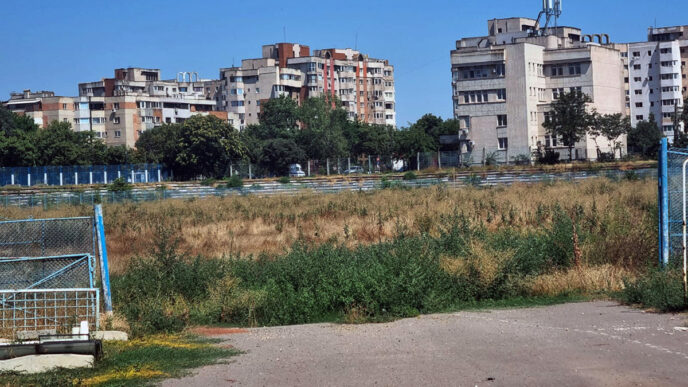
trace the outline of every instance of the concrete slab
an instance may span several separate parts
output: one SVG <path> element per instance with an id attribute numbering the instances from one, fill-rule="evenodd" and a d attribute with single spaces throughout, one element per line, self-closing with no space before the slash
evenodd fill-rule
<path id="1" fill-rule="evenodd" d="M 97 340 L 108 341 L 128 341 L 128 335 L 126 332 L 118 331 L 97 331 L 93 333 L 93 338 Z"/>
<path id="2" fill-rule="evenodd" d="M 35 340 L 39 338 L 39 336 L 44 335 L 54 335 L 57 333 L 56 330 L 52 329 L 47 329 L 49 330 L 26 331 L 21 331 L 17 332 L 17 339 L 20 340 Z"/>
<path id="3" fill-rule="evenodd" d="M 53 355 L 31 355 L 0 361 L 0 371 L 12 371 L 28 373 L 36 373 L 47 372 L 56 367 L 67 368 L 79 368 L 92 367 L 94 363 L 94 356 L 90 355 L 59 354 Z"/>

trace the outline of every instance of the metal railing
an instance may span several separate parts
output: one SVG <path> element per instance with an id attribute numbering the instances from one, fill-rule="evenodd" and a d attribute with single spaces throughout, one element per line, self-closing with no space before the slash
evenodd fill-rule
<path id="1" fill-rule="evenodd" d="M 19 331 L 29 331 L 54 330 L 58 333 L 69 333 L 72 327 L 82 321 L 88 321 L 90 326 L 99 329 L 100 322 L 99 295 L 99 290 L 94 288 L 74 288 L 72 289 L 40 289 L 18 290 L 0 290 L 0 336 L 7 337 L 15 337 Z"/>
<path id="2" fill-rule="evenodd" d="M 169 178 L 167 171 L 159 164 L 126 164 L 123 165 L 63 166 L 23 167 L 0 167 L 0 186 L 12 185 L 19 186 L 30 186 L 45 185 L 54 186 L 96 184 L 109 184 L 119 177 L 130 183 L 139 183 L 162 182 Z"/>
<path id="3" fill-rule="evenodd" d="M 4 221 L 0 221 L 0 257 L 41 257 L 88 253 L 92 256 L 96 256 L 94 222 L 92 217 L 75 217 L 71 218 L 43 219 L 31 219 Z"/>

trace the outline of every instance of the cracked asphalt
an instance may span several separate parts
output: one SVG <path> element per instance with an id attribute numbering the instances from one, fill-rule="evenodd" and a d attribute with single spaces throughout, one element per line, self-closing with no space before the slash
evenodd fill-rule
<path id="1" fill-rule="evenodd" d="M 205 367 L 184 378 L 163 381 L 164 386 L 210 386 L 223 385 L 246 386 L 403 386 L 424 385 L 457 386 L 688 386 L 688 334 L 685 315 L 654 314 L 608 302 L 590 302 L 558 305 L 550 307 L 461 312 L 421 316 L 388 323 L 355 325 L 318 324 L 236 330 L 231 334 L 214 336 L 223 339 L 223 345 L 231 345 L 244 352 L 226 363 Z"/>

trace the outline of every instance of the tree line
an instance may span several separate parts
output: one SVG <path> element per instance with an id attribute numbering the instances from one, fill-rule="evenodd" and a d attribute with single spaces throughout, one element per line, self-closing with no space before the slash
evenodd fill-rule
<path id="1" fill-rule="evenodd" d="M 592 102 L 590 97 L 580 91 L 574 90 L 560 94 L 558 99 L 551 104 L 551 109 L 548 116 L 543 125 L 549 135 L 559 138 L 564 146 L 568 148 L 570 161 L 573 157 L 572 152 L 577 142 L 581 141 L 588 135 L 592 137 L 598 146 L 597 160 L 603 161 L 615 158 L 615 151 L 620 149 L 622 136 L 626 134 L 628 151 L 649 158 L 656 158 L 660 140 L 664 135 L 663 131 L 652 113 L 647 120 L 639 121 L 635 127 L 631 125 L 629 117 L 619 113 L 603 115 L 594 110 L 589 111 L 587 103 Z M 688 135 L 679 129 L 679 122 L 688 123 L 688 97 L 681 110 L 676 107 L 672 121 L 674 128 L 674 138 L 673 147 L 688 147 Z M 599 141 L 606 140 L 612 152 L 606 153 L 599 151 Z"/>
<path id="2" fill-rule="evenodd" d="M 210 177 L 224 177 L 228 172 L 228 164 L 246 160 L 271 175 L 286 175 L 290 164 L 329 158 L 385 155 L 407 160 L 413 168 L 416 152 L 434 152 L 441 148 L 440 137 L 444 135 L 458 135 L 460 128 L 458 119 L 445 120 L 428 113 L 414 123 L 398 130 L 390 126 L 368 124 L 357 120 L 350 120 L 340 101 L 322 97 L 305 99 L 300 105 L 287 96 L 263 102 L 258 125 L 249 125 L 241 132 L 235 130 L 227 123 L 213 116 L 194 116 L 181 123 L 165 124 L 141 133 L 134 150 L 123 146 L 107 146 L 90 131 L 74 132 L 69 122 L 52 122 L 45 128 L 39 128 L 30 117 L 16 114 L 0 106 L 0 166 L 99 165 L 103 164 L 160 163 L 171 170 L 177 178 Z M 543 125 L 549 134 L 559 139 L 569 150 L 569 158 L 576 143 L 590 135 L 597 141 L 608 141 L 613 150 L 619 147 L 622 135 L 627 135 L 629 150 L 647 157 L 655 157 L 662 131 L 652 117 L 632 128 L 628 117 L 621 114 L 603 115 L 588 110 L 589 97 L 581 92 L 573 91 L 560 95 Z M 674 146 L 688 147 L 688 134 L 676 130 Z M 688 100 L 682 112 L 678 110 L 674 118 L 677 129 L 679 121 L 688 122 Z M 598 159 L 613 157 L 599 152 Z"/>

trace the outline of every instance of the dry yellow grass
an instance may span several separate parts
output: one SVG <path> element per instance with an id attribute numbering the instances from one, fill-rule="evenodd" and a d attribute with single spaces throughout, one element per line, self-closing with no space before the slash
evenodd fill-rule
<path id="1" fill-rule="evenodd" d="M 624 289 L 624 278 L 631 279 L 635 276 L 633 272 L 622 267 L 606 264 L 608 265 L 588 266 L 538 276 L 525 283 L 524 287 L 530 295 L 537 296 L 555 296 L 561 294 L 575 294 L 592 295 L 602 293 L 616 292 Z"/>
<path id="2" fill-rule="evenodd" d="M 436 235 L 441 217 L 457 212 L 464 213 L 473 224 L 482 224 L 492 231 L 509 226 L 525 232 L 547 226 L 552 220 L 552 207 L 558 205 L 570 214 L 582 211 L 586 214 L 582 227 L 594 227 L 595 219 L 619 226 L 618 237 L 603 238 L 593 246 L 582 246 L 584 259 L 592 262 L 601 251 L 618 256 L 620 264 L 637 254 L 634 243 L 654 243 L 652 214 L 656 205 L 656 181 L 612 181 L 605 179 L 591 179 L 577 183 L 560 182 L 481 189 L 475 188 L 450 189 L 441 187 L 407 190 L 384 190 L 367 193 L 351 192 L 329 195 L 307 193 L 295 196 L 261 197 L 251 196 L 118 204 L 104 206 L 108 249 L 112 271 L 121 273 L 130 257 L 149 253 L 160 225 L 179 231 L 181 249 L 193 255 L 216 256 L 235 254 L 279 253 L 287 250 L 298 239 L 314 244 L 334 240 L 351 246 L 387 240 L 401 231 L 414 234 L 424 231 Z M 3 208 L 0 216 L 12 219 L 74 216 L 90 214 L 92 210 L 89 206 L 75 207 L 68 206 L 49 210 L 37 208 Z"/>

